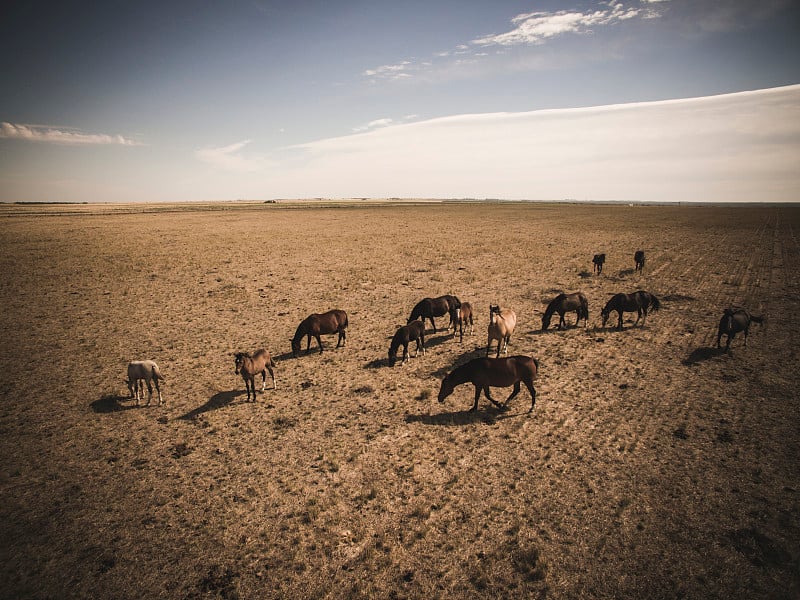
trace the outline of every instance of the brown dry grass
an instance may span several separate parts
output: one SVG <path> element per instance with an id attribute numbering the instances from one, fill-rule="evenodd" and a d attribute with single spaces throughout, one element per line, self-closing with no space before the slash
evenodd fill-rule
<path id="1" fill-rule="evenodd" d="M 1 358 L 0 597 L 296 597 L 790 598 L 800 594 L 800 496 L 796 333 L 800 306 L 799 209 L 469 204 L 405 206 L 291 206 L 279 204 L 160 207 L 4 207 L 0 213 Z M 469 415 L 472 390 L 462 386 L 442 406 L 435 401 L 440 377 L 455 365 L 481 352 L 490 301 L 513 307 L 520 320 L 511 350 L 541 359 L 538 406 L 530 416 L 526 391 L 502 414 L 486 406 Z M 420 297 L 446 293 L 471 301 L 478 311 L 477 333 L 460 344 L 445 334 L 430 335 L 428 354 L 391 370 L 384 364 L 390 336 Z M 336 307 L 349 311 L 348 347 L 307 356 L 291 360 L 288 340 L 304 315 Z M 599 329 L 598 311 L 611 293 L 640 288 L 660 294 L 666 306 L 644 326 L 618 332 Z M 247 404 L 229 353 L 265 345 L 277 358 L 278 390 L 259 393 L 257 404 Z M 135 408 L 125 396 L 125 364 L 141 357 L 156 359 L 166 376 L 166 407 Z M 539 334 L 542 304 L 558 292 L 580 290 L 590 298 L 591 327 Z M 735 302 L 768 315 L 766 327 L 754 326 L 747 349 L 738 338 L 730 356 L 711 349 L 721 308 Z M 649 254 L 644 276 L 633 275 L 633 251 L 642 246 Z M 603 276 L 591 276 L 591 256 L 598 251 L 609 255 Z"/>

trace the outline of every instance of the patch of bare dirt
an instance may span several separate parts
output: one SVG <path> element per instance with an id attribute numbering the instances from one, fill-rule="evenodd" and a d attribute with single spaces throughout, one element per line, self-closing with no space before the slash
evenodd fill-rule
<path id="1" fill-rule="evenodd" d="M 9 207 L 0 211 L 1 452 L 0 475 L 0 594 L 4 597 L 316 597 L 791 598 L 800 594 L 800 462 L 796 338 L 800 305 L 800 210 L 793 208 L 648 207 L 497 204 L 353 205 L 222 205 L 165 207 Z M 533 413 L 525 389 L 504 413 L 482 399 L 478 413 L 468 413 L 474 390 L 463 385 L 441 405 L 436 400 L 440 379 L 455 366 L 484 353 L 489 303 L 513 307 L 519 319 L 510 352 L 533 355 L 541 362 Z M 453 293 L 477 309 L 476 333 L 460 343 L 449 333 L 428 331 L 426 354 L 390 369 L 386 357 L 391 336 L 420 298 Z M 335 349 L 335 337 L 323 338 L 324 350 L 292 359 L 289 340 L 305 315 L 341 307 L 350 317 L 346 348 Z M 613 293 L 641 289 L 659 295 L 664 306 L 636 327 L 628 313 L 622 331 L 600 328 L 599 310 Z M 264 346 L 274 354 L 278 387 L 247 403 L 242 379 L 235 375 L 232 353 Z M 162 385 L 166 406 L 135 407 L 123 381 L 128 360 L 156 359 L 167 380 Z M 543 310 L 553 295 L 580 290 L 590 299 L 590 326 L 540 332 Z M 753 327 L 746 348 L 738 335 L 729 354 L 716 350 L 716 328 L 723 307 L 744 305 L 767 320 Z M 641 247 L 648 253 L 644 274 L 633 273 L 633 252 Z M 592 255 L 607 254 L 603 275 L 592 275 Z"/>

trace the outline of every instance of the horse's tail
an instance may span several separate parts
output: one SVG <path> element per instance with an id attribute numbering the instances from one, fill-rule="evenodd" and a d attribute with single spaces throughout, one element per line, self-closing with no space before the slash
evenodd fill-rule
<path id="1" fill-rule="evenodd" d="M 761 324 L 763 323 L 765 319 L 764 315 L 758 316 L 754 315 L 750 315 L 751 321 Z"/>
<path id="2" fill-rule="evenodd" d="M 651 305 L 653 310 L 656 311 L 660 309 L 661 308 L 661 304 L 659 300 L 656 296 L 651 294 Z"/>
<path id="3" fill-rule="evenodd" d="M 158 366 L 158 365 L 154 364 L 153 369 L 153 375 L 154 379 L 165 381 L 165 377 L 162 375 Z"/>
<path id="4" fill-rule="evenodd" d="M 582 316 L 584 319 L 588 320 L 589 316 L 588 299 L 582 294 L 579 296 Z"/>
<path id="5" fill-rule="evenodd" d="M 539 361 L 537 358 L 533 357 L 532 358 L 532 359 L 536 367 L 538 373 L 539 367 Z"/>

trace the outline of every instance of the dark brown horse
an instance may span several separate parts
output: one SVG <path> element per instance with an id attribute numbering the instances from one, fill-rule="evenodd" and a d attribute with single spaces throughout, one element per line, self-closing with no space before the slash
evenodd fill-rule
<path id="1" fill-rule="evenodd" d="M 449 314 L 451 310 L 460 308 L 461 304 L 460 300 L 455 296 L 449 295 L 446 295 L 435 298 L 424 298 L 415 305 L 407 322 L 409 323 L 417 319 L 424 321 L 429 318 L 435 334 L 437 332 L 434 317 L 440 317 Z"/>
<path id="2" fill-rule="evenodd" d="M 595 254 L 593 258 L 593 272 L 597 274 L 601 274 L 606 257 L 604 253 L 602 254 Z"/>
<path id="3" fill-rule="evenodd" d="M 645 252 L 642 250 L 637 250 L 634 255 L 635 265 L 635 272 L 642 273 L 645 263 Z"/>
<path id="4" fill-rule="evenodd" d="M 747 347 L 747 338 L 749 333 L 749 329 L 752 322 L 759 323 L 763 323 L 763 316 L 758 316 L 750 314 L 746 309 L 737 307 L 735 308 L 726 308 L 720 321 L 718 329 L 717 348 L 719 348 L 722 335 L 727 335 L 727 340 L 725 352 L 729 352 L 732 340 L 738 332 L 743 332 L 744 336 L 744 346 Z"/>
<path id="5" fill-rule="evenodd" d="M 657 297 L 650 293 L 645 291 L 640 290 L 630 294 L 620 293 L 613 296 L 607 303 L 601 312 L 603 328 L 605 327 L 610 314 L 613 310 L 618 312 L 618 323 L 617 328 L 621 330 L 623 327 L 623 312 L 637 312 L 637 318 L 634 325 L 638 324 L 639 320 L 643 317 L 642 325 L 645 325 L 648 310 L 652 309 L 654 311 L 659 310 L 661 306 L 660 302 Z"/>
<path id="6" fill-rule="evenodd" d="M 460 337 L 459 341 L 463 343 L 464 326 L 468 325 L 470 335 L 474 334 L 474 319 L 472 307 L 469 302 L 462 302 L 460 308 L 451 309 L 450 314 L 450 318 L 454 333 L 459 332 Z"/>
<path id="7" fill-rule="evenodd" d="M 291 342 L 293 357 L 296 357 L 301 348 L 301 340 L 305 335 L 307 338 L 307 345 L 306 354 L 310 351 L 311 336 L 315 337 L 318 343 L 320 353 L 324 352 L 320 336 L 338 333 L 337 348 L 346 344 L 346 335 L 345 331 L 348 325 L 348 318 L 346 312 L 342 310 L 335 309 L 325 313 L 319 314 L 311 314 L 300 323 Z"/>
<path id="8" fill-rule="evenodd" d="M 577 316 L 575 327 L 583 317 L 586 326 L 588 322 L 589 315 L 588 302 L 585 295 L 579 292 L 568 294 L 561 293 L 553 299 L 549 304 L 542 318 L 542 330 L 548 330 L 553 314 L 557 312 L 560 317 L 558 329 L 566 328 L 565 313 L 575 311 Z"/>
<path id="9" fill-rule="evenodd" d="M 529 412 L 533 410 L 535 404 L 536 392 L 533 383 L 538 371 L 538 361 L 534 358 L 521 355 L 503 358 L 476 358 L 455 369 L 443 379 L 438 396 L 439 403 L 453 393 L 455 387 L 467 382 L 473 383 L 475 387 L 474 401 L 471 411 L 477 411 L 481 391 L 498 409 L 505 409 L 510 401 L 520 392 L 521 382 L 525 384 L 531 395 L 532 400 Z M 514 385 L 512 392 L 503 404 L 496 401 L 490 395 L 490 387 L 506 387 Z"/>
<path id="10" fill-rule="evenodd" d="M 409 356 L 408 349 L 409 345 L 412 341 L 416 341 L 416 350 L 415 357 L 419 354 L 420 350 L 425 354 L 425 341 L 424 337 L 425 333 L 424 323 L 418 320 L 414 320 L 406 325 L 400 327 L 393 336 L 388 353 L 389 361 L 389 366 L 394 366 L 398 349 L 402 344 L 403 348 L 402 363 L 406 362 Z"/>
<path id="11" fill-rule="evenodd" d="M 255 376 L 260 373 L 262 376 L 262 391 L 266 390 L 266 373 L 268 369 L 273 381 L 273 389 L 277 388 L 274 370 L 275 364 L 269 352 L 264 349 L 260 349 L 252 354 L 245 352 L 239 352 L 234 354 L 235 360 L 235 374 L 240 374 L 245 383 L 247 391 L 247 401 L 250 400 L 251 389 L 252 391 L 252 400 L 254 403 L 256 399 L 255 380 Z"/>

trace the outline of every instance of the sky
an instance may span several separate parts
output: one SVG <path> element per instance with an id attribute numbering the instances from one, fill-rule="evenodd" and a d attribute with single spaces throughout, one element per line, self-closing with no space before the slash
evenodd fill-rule
<path id="1" fill-rule="evenodd" d="M 0 202 L 137 202 L 301 198 L 491 198 L 540 200 L 770 202 L 800 201 L 800 3 L 793 0 L 653 0 L 563 1 L 471 0 L 209 1 L 11 2 L 0 11 Z"/>

